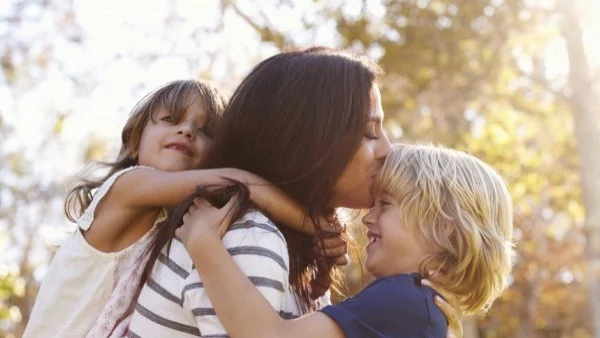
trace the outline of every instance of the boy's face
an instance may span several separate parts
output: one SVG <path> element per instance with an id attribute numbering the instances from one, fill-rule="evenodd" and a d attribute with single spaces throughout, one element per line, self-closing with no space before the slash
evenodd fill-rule
<path id="1" fill-rule="evenodd" d="M 174 117 L 170 115 L 168 110 L 161 108 L 154 118 L 155 122 L 149 120 L 142 133 L 139 147 L 138 164 L 148 166 L 165 171 L 180 171 L 200 168 L 205 159 L 208 148 L 211 144 L 211 139 L 205 134 L 205 129 L 208 122 L 208 118 L 200 99 L 196 97 L 179 121 L 175 121 Z"/>
<path id="2" fill-rule="evenodd" d="M 369 242 L 366 248 L 367 256 L 365 264 L 367 270 L 377 278 L 399 274 L 418 272 L 419 265 L 428 254 L 432 252 L 423 242 L 412 225 L 405 224 L 401 212 L 398 202 L 395 198 L 386 193 L 381 193 L 376 196 L 375 205 L 363 219 L 363 224 L 367 227 Z"/>

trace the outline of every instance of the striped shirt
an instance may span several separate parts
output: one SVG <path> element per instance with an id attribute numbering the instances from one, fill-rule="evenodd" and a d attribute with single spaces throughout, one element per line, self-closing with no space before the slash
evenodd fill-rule
<path id="1" fill-rule="evenodd" d="M 148 280 L 142 290 L 132 317 L 127 337 L 228 337 L 226 330 L 216 315 L 199 276 L 193 265 L 191 258 L 179 239 L 173 241 L 167 256 L 166 247 L 159 257 Z M 258 211 L 250 211 L 232 225 L 223 238 L 223 244 L 246 275 L 273 307 L 283 318 L 294 318 L 300 315 L 299 308 L 289 283 L 289 259 L 286 242 L 282 234 L 271 221 Z"/>

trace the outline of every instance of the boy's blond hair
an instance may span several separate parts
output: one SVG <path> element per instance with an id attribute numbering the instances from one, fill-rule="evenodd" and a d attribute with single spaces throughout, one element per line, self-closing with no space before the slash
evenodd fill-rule
<path id="1" fill-rule="evenodd" d="M 445 288 L 459 297 L 462 310 L 468 314 L 486 311 L 505 288 L 512 266 L 512 236 L 513 226 L 511 197 L 503 180 L 491 167 L 478 159 L 463 152 L 432 145 L 395 145 L 386 160 L 377 180 L 376 187 L 378 192 L 385 192 L 397 198 L 404 222 L 413 227 L 417 234 L 436 250 L 419 265 L 420 273 L 426 277 L 431 269 L 441 272 L 436 280 Z"/>

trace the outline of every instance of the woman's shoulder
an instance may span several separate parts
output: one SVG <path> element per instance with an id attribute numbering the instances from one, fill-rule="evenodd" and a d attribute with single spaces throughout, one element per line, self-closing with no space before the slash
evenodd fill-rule
<path id="1" fill-rule="evenodd" d="M 263 224 L 268 226 L 273 229 L 278 231 L 278 230 L 274 222 L 270 219 L 264 213 L 259 210 L 252 208 L 247 211 L 237 220 L 235 220 L 233 224 L 241 224 L 245 223 L 252 224 Z"/>
<path id="2" fill-rule="evenodd" d="M 257 210 L 249 210 L 240 218 L 232 223 L 228 230 L 223 237 L 223 244 L 232 256 L 257 257 L 267 257 L 277 261 L 277 263 L 287 270 L 289 257 L 287 250 L 287 244 L 283 235 L 274 223 L 265 215 Z"/>
<path id="3" fill-rule="evenodd" d="M 274 222 L 269 219 L 265 214 L 258 210 L 254 209 L 250 209 L 241 217 L 233 222 L 229 228 L 223 239 L 224 243 L 234 238 L 248 240 L 247 235 L 253 235 L 276 242 L 280 242 L 286 245 L 285 238 Z"/>

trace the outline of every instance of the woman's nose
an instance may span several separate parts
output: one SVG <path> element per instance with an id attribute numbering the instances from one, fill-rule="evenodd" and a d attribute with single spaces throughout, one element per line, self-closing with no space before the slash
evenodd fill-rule
<path id="1" fill-rule="evenodd" d="M 388 153 L 390 152 L 391 148 L 391 144 L 385 132 L 384 132 L 382 137 L 379 139 L 379 143 L 377 146 L 376 155 L 377 159 L 385 159 Z"/>

